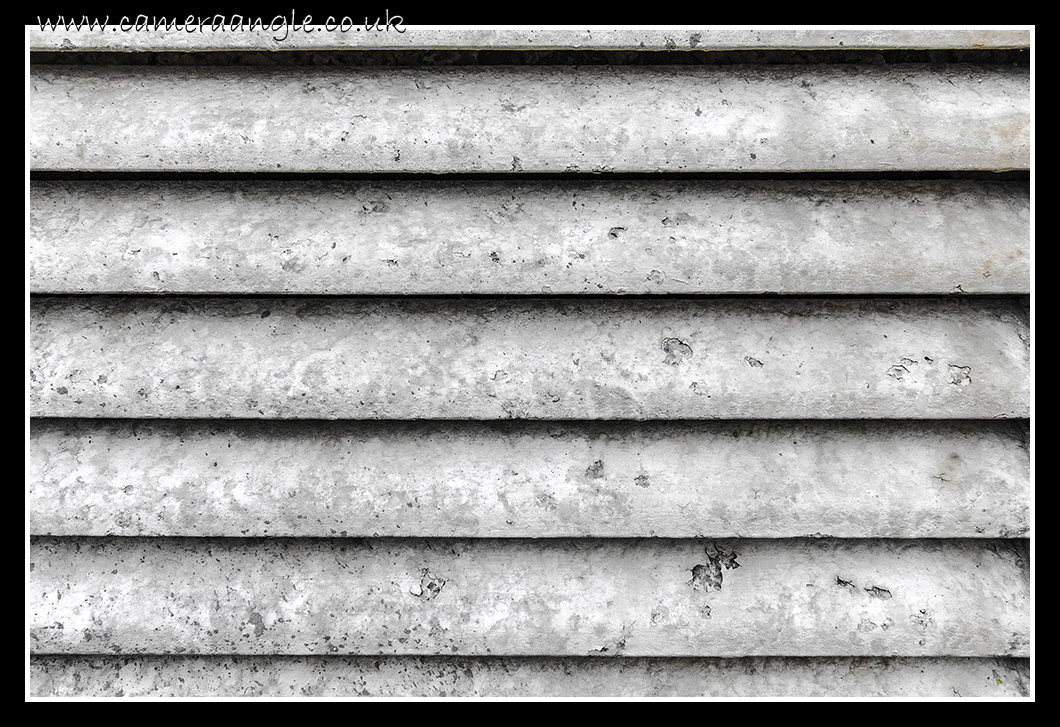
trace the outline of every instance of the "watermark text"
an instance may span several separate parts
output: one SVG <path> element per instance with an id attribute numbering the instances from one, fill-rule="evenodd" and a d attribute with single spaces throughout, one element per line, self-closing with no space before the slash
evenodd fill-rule
<path id="1" fill-rule="evenodd" d="M 72 31 L 93 30 L 117 32 L 151 32 L 210 33 L 271 32 L 274 41 L 283 42 L 293 33 L 334 32 L 406 32 L 402 15 L 391 15 L 388 8 L 383 16 L 365 16 L 362 23 L 350 16 L 328 16 L 314 24 L 312 15 L 297 15 L 293 9 L 289 15 L 277 15 L 270 19 L 259 16 L 229 15 L 217 14 L 210 16 L 189 15 L 183 18 L 140 14 L 133 17 L 123 15 L 112 25 L 110 16 L 73 18 L 65 16 L 37 18 L 41 31 Z"/>

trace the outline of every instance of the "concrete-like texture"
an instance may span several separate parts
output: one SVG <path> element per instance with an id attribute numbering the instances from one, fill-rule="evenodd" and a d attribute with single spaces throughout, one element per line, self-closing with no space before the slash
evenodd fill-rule
<path id="1" fill-rule="evenodd" d="M 1023 418 L 1029 415 L 1029 336 L 1027 310 L 1016 300 L 952 296 L 929 299 L 777 299 L 445 298 L 370 299 L 41 297 L 31 299 L 30 406 L 35 417 L 422 419 L 640 419 Z"/>
<path id="2" fill-rule="evenodd" d="M 37 182 L 31 184 L 30 286 L 34 293 L 107 293 L 488 294 L 903 293 L 1030 293 L 1030 213 L 1029 184 L 956 181 L 908 182 L 559 181 L 542 182 L 123 182 Z"/>
<path id="3" fill-rule="evenodd" d="M 598 540 L 292 539 L 49 538 L 32 538 L 28 608 L 33 654 L 473 655 L 636 656 L 1029 656 L 1030 598 L 1026 540 Z"/>
<path id="4" fill-rule="evenodd" d="M 193 187 L 127 184 L 152 214 L 111 207 L 101 186 L 98 205 L 55 215 L 60 238 L 109 230 L 58 277 L 116 286 L 148 275 L 146 293 L 168 293 L 193 277 L 181 257 L 244 272 L 278 270 L 271 279 L 244 276 L 219 298 L 38 299 L 33 302 L 33 415 L 79 418 L 35 423 L 32 431 L 69 434 L 32 453 L 64 471 L 54 492 L 62 530 L 158 528 L 161 537 L 35 537 L 27 584 L 35 691 L 119 694 L 242 692 L 246 694 L 553 694 L 831 696 L 1028 696 L 1031 624 L 1028 566 L 1026 422 L 1029 413 L 1027 300 L 960 297 L 902 300 L 831 297 L 838 293 L 1026 292 L 1026 265 L 1003 240 L 1027 239 L 1026 182 L 1006 183 L 1023 208 L 988 194 L 894 193 L 864 185 L 855 199 L 818 187 L 814 210 L 731 173 L 698 204 L 704 172 L 810 172 L 773 179 L 974 176 L 945 170 L 1028 168 L 1029 86 L 1027 51 L 596 52 L 583 52 L 385 51 L 381 53 L 40 53 L 31 96 L 34 167 L 90 188 L 115 161 L 116 179 L 182 180 L 197 168 L 241 191 L 249 217 L 238 221 L 240 198 Z M 712 479 L 701 498 L 702 539 L 492 538 L 272 538 L 311 519 L 341 536 L 344 520 L 423 528 L 431 508 L 459 528 L 516 527 L 644 527 L 673 512 L 672 495 L 695 491 L 696 465 Z M 521 189 L 505 201 L 500 183 L 466 217 L 479 240 L 448 272 L 454 287 L 438 289 L 386 235 L 405 236 L 424 252 L 426 235 L 394 222 L 399 209 L 423 230 L 459 225 L 460 208 L 441 203 L 425 180 L 445 183 L 454 201 L 488 187 L 464 176 L 421 176 L 384 201 L 405 172 L 491 172 Z M 326 212 L 379 241 L 342 254 L 380 288 L 314 290 L 348 233 L 327 228 L 310 201 L 237 181 L 260 171 L 367 171 Z M 853 538 L 725 539 L 740 517 L 788 527 L 812 510 L 859 527 Z M 331 294 L 578 293 L 580 298 L 320 300 Z M 162 528 L 241 517 L 266 538 L 174 537 Z M 272 417 L 485 417 L 539 417 L 533 422 L 282 422 Z M 156 243 L 121 248 L 126 257 L 154 255 L 151 268 L 103 260 L 120 274 L 108 282 L 96 258 L 110 241 L 151 234 Z M 601 190 L 613 170 L 657 172 L 624 178 L 614 198 L 578 194 L 591 218 L 579 217 L 569 178 Z M 695 182 L 649 206 L 631 184 L 667 179 Z M 344 474 L 367 498 L 391 498 L 371 514 L 335 497 Z M 823 292 L 821 298 L 699 299 L 695 292 Z M 498 267 L 529 288 L 474 289 Z M 528 267 L 542 260 L 577 287 L 559 291 Z M 894 256 L 826 258 L 822 244 L 848 256 L 850 240 Z M 720 40 L 692 34 L 653 41 L 675 50 Z M 938 534 L 972 526 L 966 539 L 894 537 L 907 528 Z M 286 220 L 302 217 L 308 226 L 264 224 L 261 199 Z M 617 418 L 721 417 L 738 421 L 620 422 Z M 502 492 L 518 515 L 501 526 L 493 499 Z M 668 659 L 665 654 L 731 655 L 739 661 Z M 790 216 L 792 228 L 768 231 L 758 220 Z M 596 249 L 630 256 L 612 267 L 592 256 Z M 225 224 L 248 257 L 217 241 Z M 546 245 L 565 234 L 558 267 Z M 837 50 L 855 39 L 844 32 L 826 39 Z M 644 266 L 648 246 L 668 267 Z M 693 293 L 643 299 L 616 293 Z M 742 33 L 751 47 L 775 38 Z M 282 435 L 313 430 L 320 442 Z M 613 211 L 642 214 L 633 227 Z M 928 253 L 910 251 L 920 231 Z M 680 292 L 678 278 L 706 287 Z M 555 181 L 554 197 L 533 195 Z"/>
<path id="5" fill-rule="evenodd" d="M 606 28 L 572 29 L 454 29 L 408 26 L 413 16 L 396 21 L 387 28 L 387 17 L 336 14 L 329 24 L 327 15 L 317 15 L 307 30 L 293 18 L 271 15 L 242 15 L 248 29 L 232 28 L 232 16 L 225 27 L 214 29 L 214 15 L 203 16 L 203 26 L 186 23 L 187 13 L 177 19 L 172 15 L 147 12 L 142 21 L 134 14 L 125 19 L 115 15 L 108 21 L 118 29 L 98 30 L 30 26 L 30 49 L 60 51 L 169 51 L 224 50 L 423 49 L 628 49 L 638 51 L 764 49 L 849 49 L 1026 48 L 1030 46 L 1030 29 L 896 29 L 868 30 L 776 29 L 760 30 L 708 28 L 614 30 Z M 162 16 L 179 25 L 166 32 Z M 249 30 L 250 22 L 261 18 L 255 31 Z M 41 17 L 57 20 L 57 15 Z M 341 25 L 342 30 L 326 30 Z"/>
<path id="6" fill-rule="evenodd" d="M 639 423 L 318 422 L 33 420 L 30 443 L 30 531 L 37 535 L 207 536 L 628 537 L 960 537 L 1025 537 L 1029 535 L 1030 474 L 1026 425 L 1021 422 L 693 422 Z"/>
<path id="7" fill-rule="evenodd" d="M 601 697 L 964 697 L 1017 698 L 1029 695 L 1030 673 L 1028 660 L 1007 658 L 740 658 L 725 659 L 647 658 L 404 657 L 316 657 L 34 656 L 30 662 L 31 694 L 38 697 Z"/>
<path id="8" fill-rule="evenodd" d="M 980 170 L 1029 169 L 1030 160 L 1030 68 L 955 64 L 946 66 L 778 66 L 377 68 L 339 69 L 319 67 L 113 67 L 51 66 L 30 68 L 30 169 L 103 171 L 412 172 L 636 172 Z"/>

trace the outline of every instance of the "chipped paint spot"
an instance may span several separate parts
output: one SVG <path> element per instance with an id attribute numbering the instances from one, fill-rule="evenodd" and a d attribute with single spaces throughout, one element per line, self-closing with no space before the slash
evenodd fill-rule
<path id="1" fill-rule="evenodd" d="M 694 590 L 702 590 L 707 591 L 714 590 L 718 591 L 722 590 L 723 574 L 723 569 L 734 569 L 741 566 L 736 561 L 737 554 L 733 552 L 727 553 L 713 544 L 704 548 L 708 560 L 708 564 L 698 564 L 691 569 L 692 579 L 689 583 Z"/>
<path id="2" fill-rule="evenodd" d="M 662 340 L 661 348 L 667 354 L 664 363 L 674 366 L 678 365 L 680 361 L 693 355 L 693 350 L 689 345 L 677 338 L 666 338 Z"/>
<path id="3" fill-rule="evenodd" d="M 265 627 L 263 618 L 259 612 L 252 612 L 248 618 L 248 622 L 254 626 L 254 636 L 258 637 L 262 636 L 266 629 Z"/>
<path id="4" fill-rule="evenodd" d="M 437 597 L 447 583 L 446 579 L 433 576 L 428 569 L 422 569 L 420 582 L 418 586 L 419 591 L 410 590 L 411 594 L 425 600 L 431 600 Z"/>
<path id="5" fill-rule="evenodd" d="M 951 384 L 958 386 L 968 386 L 971 382 L 970 371 L 970 367 L 966 366 L 961 366 L 950 364 L 949 369 Z"/>

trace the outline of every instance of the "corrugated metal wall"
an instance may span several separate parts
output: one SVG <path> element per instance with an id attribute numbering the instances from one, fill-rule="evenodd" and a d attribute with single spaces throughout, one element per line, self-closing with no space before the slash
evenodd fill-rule
<path id="1" fill-rule="evenodd" d="M 289 52 L 249 53 L 243 36 L 141 36 L 150 54 L 122 54 L 128 35 L 34 33 L 31 75 L 30 684 L 32 696 L 1028 696 L 1030 692 L 1030 83 L 1027 32 L 736 33 L 425 32 L 333 50 L 307 34 Z"/>

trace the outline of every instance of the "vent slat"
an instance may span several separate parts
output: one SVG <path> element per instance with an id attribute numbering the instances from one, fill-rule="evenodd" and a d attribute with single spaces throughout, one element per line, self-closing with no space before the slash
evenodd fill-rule
<path id="1" fill-rule="evenodd" d="M 386 49 L 629 49 L 634 51 L 768 49 L 851 49 L 1030 48 L 1030 32 L 1025 29 L 936 29 L 874 30 L 772 29 L 758 30 L 706 28 L 677 30 L 649 29 L 621 30 L 603 28 L 580 30 L 550 29 L 451 29 L 414 27 L 401 16 L 375 15 L 370 18 L 335 15 L 331 21 L 317 15 L 317 24 L 304 31 L 301 17 L 253 15 L 222 16 L 227 23 L 208 15 L 202 28 L 195 22 L 186 25 L 187 16 L 176 17 L 162 13 L 109 19 L 111 24 L 123 30 L 87 28 L 84 15 L 67 18 L 70 24 L 58 31 L 52 24 L 29 26 L 30 49 L 49 51 L 164 51 Z M 248 27 L 257 20 L 257 29 Z"/>
<path id="2" fill-rule="evenodd" d="M 35 654 L 286 654 L 722 656 L 1029 656 L 1029 584 L 1026 551 L 1017 541 L 781 540 L 459 540 L 113 539 L 35 538 L 31 547 L 30 636 Z"/>
<path id="3" fill-rule="evenodd" d="M 1022 418 L 1029 416 L 1027 313 L 1017 301 L 972 298 L 910 299 L 648 299 L 288 299 L 43 297 L 32 299 L 30 402 L 36 417 L 359 419 L 591 419 Z"/>
<path id="4" fill-rule="evenodd" d="M 1030 169 L 1030 89 L 1028 68 L 955 65 L 940 67 L 666 67 L 360 68 L 355 70 L 320 68 L 43 66 L 31 68 L 30 168 L 37 171 L 380 172 L 452 173 L 457 172 L 760 172 Z"/>
<path id="5" fill-rule="evenodd" d="M 1030 205 L 1028 184 L 958 181 L 914 182 L 662 182 L 656 181 L 552 182 L 167 182 L 38 182 L 31 185 L 30 281 L 34 293 L 425 294 L 649 294 L 802 293 L 867 294 L 1030 293 Z"/>
<path id="6" fill-rule="evenodd" d="M 1022 422 L 700 422 L 641 424 L 424 422 L 420 423 L 33 420 L 31 431 L 30 501 L 32 534 L 105 536 L 352 537 L 381 536 L 452 537 L 892 537 L 1029 537 L 1029 460 Z"/>

